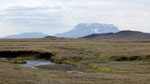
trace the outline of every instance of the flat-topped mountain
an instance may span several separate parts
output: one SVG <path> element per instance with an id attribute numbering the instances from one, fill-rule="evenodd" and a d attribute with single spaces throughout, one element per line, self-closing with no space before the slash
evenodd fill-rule
<path id="1" fill-rule="evenodd" d="M 113 33 L 99 34 L 94 34 L 83 37 L 82 38 L 94 39 L 103 40 L 150 40 L 150 34 L 149 33 L 145 33 L 136 31 L 130 31 L 126 30 L 128 31 L 121 31 L 117 33 Z"/>
<path id="2" fill-rule="evenodd" d="M 73 30 L 60 34 L 56 34 L 55 36 L 60 37 L 71 37 L 72 38 L 73 37 L 74 38 L 86 36 L 92 34 L 97 34 L 110 33 L 114 33 L 119 32 L 119 29 L 115 26 L 112 24 L 106 24 L 92 23 L 81 23 L 77 25 Z"/>
<path id="3" fill-rule="evenodd" d="M 3 37 L 4 38 L 42 38 L 49 35 L 38 32 L 32 32 L 30 33 L 25 33 L 13 35 L 11 35 Z"/>

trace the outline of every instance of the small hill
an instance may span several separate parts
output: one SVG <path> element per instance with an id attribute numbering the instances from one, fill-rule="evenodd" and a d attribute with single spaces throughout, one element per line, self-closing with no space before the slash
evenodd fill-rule
<path id="1" fill-rule="evenodd" d="M 56 34 L 55 36 L 59 37 L 63 37 L 76 38 L 86 36 L 91 34 L 95 34 L 110 33 L 115 33 L 120 31 L 117 27 L 112 24 L 107 24 L 93 23 L 81 23 L 77 25 L 73 30 L 60 34 Z"/>
<path id="2" fill-rule="evenodd" d="M 58 37 L 52 36 L 46 36 L 43 38 L 56 38 Z"/>
<path id="3" fill-rule="evenodd" d="M 38 32 L 32 32 L 30 33 L 24 33 L 15 35 L 11 35 L 3 37 L 4 38 L 42 38 L 49 35 Z"/>
<path id="4" fill-rule="evenodd" d="M 126 30 L 128 31 L 121 31 L 117 33 L 113 33 L 99 34 L 94 34 L 83 37 L 82 38 L 94 39 L 103 40 L 150 40 L 150 34 L 149 33 L 145 33 L 137 31 L 130 31 Z"/>

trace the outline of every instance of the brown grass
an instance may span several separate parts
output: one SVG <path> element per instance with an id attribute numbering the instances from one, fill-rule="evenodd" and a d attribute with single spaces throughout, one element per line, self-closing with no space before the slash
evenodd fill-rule
<path id="1" fill-rule="evenodd" d="M 0 51 L 25 51 L 46 52 L 51 53 L 56 56 L 52 57 L 53 62 L 60 63 L 64 63 L 73 65 L 77 67 L 83 71 L 83 73 L 71 73 L 60 71 L 52 71 L 39 69 L 35 69 L 25 68 L 10 64 L 0 63 L 0 84 L 149 84 L 150 82 L 150 73 L 149 58 L 150 42 L 148 41 L 100 41 L 96 40 L 94 41 L 78 39 L 59 39 L 53 38 L 55 39 L 1 39 L 0 42 Z M 124 59 L 124 58 L 129 60 L 120 60 L 120 59 Z M 119 59 L 119 63 L 116 59 Z M 141 59 L 143 60 L 138 60 Z"/>

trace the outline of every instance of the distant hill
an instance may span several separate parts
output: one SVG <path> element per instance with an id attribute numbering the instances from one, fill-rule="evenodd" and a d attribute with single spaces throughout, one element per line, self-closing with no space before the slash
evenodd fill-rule
<path id="1" fill-rule="evenodd" d="M 69 37 L 74 38 L 86 36 L 91 34 L 95 34 L 110 33 L 115 33 L 120 31 L 117 27 L 112 24 L 107 24 L 93 23 L 81 23 L 79 24 L 72 30 L 65 33 L 60 34 L 56 34 L 55 36 L 60 37 Z"/>
<path id="2" fill-rule="evenodd" d="M 94 34 L 83 37 L 82 38 L 94 39 L 103 40 L 150 40 L 150 34 L 149 33 L 145 33 L 136 31 L 121 31 L 117 33 L 113 33 L 99 34 Z"/>
<path id="3" fill-rule="evenodd" d="M 30 33 L 24 33 L 15 35 L 11 35 L 3 37 L 4 38 L 42 38 L 49 35 L 37 32 L 32 32 Z"/>
<path id="4" fill-rule="evenodd" d="M 46 36 L 43 38 L 56 38 L 58 37 L 52 36 Z"/>

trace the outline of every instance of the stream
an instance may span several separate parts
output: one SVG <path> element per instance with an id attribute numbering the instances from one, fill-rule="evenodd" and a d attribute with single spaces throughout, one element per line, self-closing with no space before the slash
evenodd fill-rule
<path id="1" fill-rule="evenodd" d="M 42 65 L 53 65 L 55 64 L 50 61 L 38 60 L 24 60 L 28 63 L 24 64 L 17 64 L 24 67 L 36 68 L 35 67 Z"/>
<path id="2" fill-rule="evenodd" d="M 24 64 L 17 64 L 17 65 L 25 67 L 33 68 L 44 69 L 51 70 L 55 70 L 66 71 L 70 73 L 73 72 L 81 72 L 79 70 L 71 65 L 63 64 L 54 64 L 54 63 L 50 61 L 40 60 L 24 60 L 28 63 Z"/>

